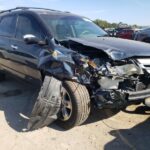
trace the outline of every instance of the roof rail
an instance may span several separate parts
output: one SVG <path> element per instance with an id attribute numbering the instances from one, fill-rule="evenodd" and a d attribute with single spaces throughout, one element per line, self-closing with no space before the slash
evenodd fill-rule
<path id="1" fill-rule="evenodd" d="M 35 9 L 40 9 L 47 10 L 51 11 L 62 12 L 62 11 L 50 9 L 43 8 L 29 7 L 17 7 L 15 8 L 6 10 L 0 11 L 0 13 L 11 12 L 17 10 L 22 10 Z"/>
<path id="2" fill-rule="evenodd" d="M 45 8 L 33 7 L 15 7 L 18 9 L 40 9 L 52 11 L 62 12 L 62 11 L 51 9 Z"/>
<path id="3" fill-rule="evenodd" d="M 19 8 L 15 8 L 11 9 L 5 10 L 0 11 L 0 13 L 10 12 L 14 10 L 17 10 Z"/>

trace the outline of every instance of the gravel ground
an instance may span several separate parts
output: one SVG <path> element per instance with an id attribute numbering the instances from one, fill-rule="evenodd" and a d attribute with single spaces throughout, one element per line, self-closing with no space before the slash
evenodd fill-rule
<path id="1" fill-rule="evenodd" d="M 142 106 L 132 106 L 128 107 L 126 112 L 113 112 L 109 110 L 93 111 L 90 116 L 86 123 L 82 126 L 76 127 L 68 131 L 65 131 L 60 128 L 54 123 L 48 127 L 43 128 L 35 131 L 29 132 L 23 132 L 27 123 L 27 119 L 23 116 L 29 116 L 31 109 L 33 105 L 33 99 L 35 99 L 36 95 L 35 89 L 26 84 L 13 79 L 8 79 L 7 81 L 1 82 L 0 87 L 0 145 L 0 150 L 103 150 L 101 149 L 110 150 L 126 150 L 130 149 L 145 150 L 149 150 L 150 144 L 150 118 L 149 120 L 150 109 L 141 105 Z"/>

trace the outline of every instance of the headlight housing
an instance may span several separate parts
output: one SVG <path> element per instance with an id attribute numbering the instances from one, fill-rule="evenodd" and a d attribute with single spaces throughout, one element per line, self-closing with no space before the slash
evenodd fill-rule
<path id="1" fill-rule="evenodd" d="M 123 52 L 118 50 L 114 50 L 110 49 L 112 50 L 107 50 L 107 54 L 114 60 L 120 60 L 124 58 L 125 58 L 126 54 Z"/>

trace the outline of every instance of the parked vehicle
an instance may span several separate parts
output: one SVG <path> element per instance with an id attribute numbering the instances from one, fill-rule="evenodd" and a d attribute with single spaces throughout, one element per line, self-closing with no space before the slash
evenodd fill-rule
<path id="1" fill-rule="evenodd" d="M 116 29 L 114 28 L 106 28 L 105 30 L 108 34 L 109 36 L 114 37 L 116 36 Z"/>
<path id="2" fill-rule="evenodd" d="M 146 28 L 146 29 L 141 30 L 137 32 L 134 38 L 134 40 L 138 41 L 147 42 L 145 43 L 150 43 L 150 28 Z"/>
<path id="3" fill-rule="evenodd" d="M 1 72 L 0 77 L 1 81 L 5 79 L 5 74 L 11 74 L 15 76 L 31 82 L 34 87 L 37 83 L 41 88 L 31 115 L 28 126 L 28 130 L 34 130 L 50 124 L 55 120 L 57 120 L 58 125 L 66 129 L 69 129 L 81 124 L 88 118 L 90 112 L 91 104 L 100 109 L 106 108 L 121 109 L 126 107 L 131 104 L 143 103 L 148 106 L 150 106 L 150 71 L 148 66 L 150 65 L 150 45 L 139 42 L 120 39 L 116 38 L 108 37 L 106 32 L 104 31 L 87 18 L 78 16 L 70 13 L 47 9 L 21 7 L 5 11 L 0 13 L 0 68 Z"/>
<path id="4" fill-rule="evenodd" d="M 134 31 L 133 29 L 124 29 L 122 30 L 116 33 L 118 34 L 116 36 L 120 38 L 127 39 L 133 39 Z"/>

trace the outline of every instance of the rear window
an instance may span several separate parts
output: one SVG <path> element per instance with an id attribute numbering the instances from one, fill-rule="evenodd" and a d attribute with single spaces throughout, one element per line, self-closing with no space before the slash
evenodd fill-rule
<path id="1" fill-rule="evenodd" d="M 0 35 L 4 36 L 8 36 L 11 37 L 15 35 L 16 21 L 16 16 L 4 16 L 6 17 L 2 17 L 0 21 Z"/>

